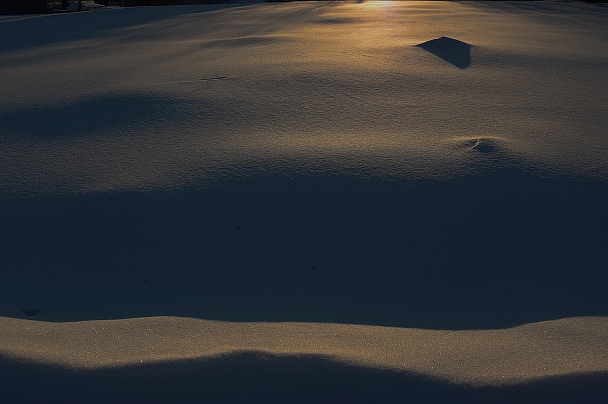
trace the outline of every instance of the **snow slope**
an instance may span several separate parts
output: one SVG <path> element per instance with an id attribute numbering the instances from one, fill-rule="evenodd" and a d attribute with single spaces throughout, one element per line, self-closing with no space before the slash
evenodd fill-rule
<path id="1" fill-rule="evenodd" d="M 34 372 L 43 383 L 27 393 L 30 400 L 74 398 L 99 400 L 163 398 L 243 400 L 400 400 L 416 391 L 420 400 L 541 400 L 596 399 L 606 393 L 608 361 L 605 339 L 608 304 L 608 157 L 608 9 L 603 5 L 555 2 L 371 2 L 356 3 L 308 2 L 98 9 L 90 12 L 35 16 L 0 16 L 0 84 L 0 356 L 5 396 L 18 401 Z M 202 392 L 197 374 L 216 379 Z M 230 374 L 246 368 L 242 389 Z M 175 374 L 159 392 L 159 383 L 170 369 Z"/>

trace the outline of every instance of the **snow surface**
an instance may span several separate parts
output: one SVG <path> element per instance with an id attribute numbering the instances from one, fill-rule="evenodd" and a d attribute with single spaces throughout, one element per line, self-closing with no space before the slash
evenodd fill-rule
<path id="1" fill-rule="evenodd" d="M 253 370 L 265 361 L 252 352 L 271 355 L 282 370 L 299 364 L 353 381 L 363 373 L 369 380 L 392 380 L 381 369 L 429 377 L 439 383 L 427 386 L 417 377 L 407 385 L 451 394 L 445 382 L 475 385 L 481 397 L 500 397 L 506 390 L 483 390 L 479 386 L 520 385 L 522 395 L 570 391 L 594 393 L 608 372 L 604 331 L 608 312 L 608 7 L 577 2 L 297 2 L 99 9 L 82 13 L 0 17 L 0 331 L 10 336 L 0 341 L 0 359 L 12 375 L 2 387 L 27 383 L 14 359 L 46 363 L 58 372 L 41 373 L 41 378 L 71 380 L 65 368 L 83 366 L 85 351 L 68 338 L 61 349 L 40 341 L 20 346 L 30 329 L 39 335 L 82 335 L 102 322 L 117 338 L 134 338 L 145 326 L 155 336 L 145 344 L 162 347 L 166 339 L 178 338 L 180 328 L 209 327 L 231 343 L 214 342 L 215 351 L 176 347 L 155 362 L 199 360 L 229 369 L 247 362 Z M 331 327 L 346 327 L 329 345 L 342 347 L 333 353 L 304 338 L 292 341 L 273 322 L 294 322 L 291 334 L 310 326 L 311 332 L 334 335 Z M 547 338 L 564 338 L 559 348 L 537 354 L 556 364 L 550 372 L 537 371 L 538 358 L 524 350 L 513 353 L 505 341 L 542 347 Z M 445 356 L 445 363 L 397 365 L 391 358 L 399 348 Z M 261 344 L 235 343 L 229 336 L 247 338 L 237 323 L 259 322 Z M 459 362 L 463 334 L 483 354 L 465 364 Z M 118 347 L 115 366 L 138 362 L 137 347 Z M 358 345 L 357 353 L 376 352 L 371 359 L 348 353 L 349 335 L 376 334 Z M 513 364 L 504 373 L 491 371 L 494 362 L 513 354 Z M 448 347 L 422 345 L 420 341 L 442 332 Z M 356 364 L 345 374 L 325 363 Z M 113 359 L 85 365 L 99 370 Z M 580 353 L 576 340 L 592 341 Z M 515 326 L 534 331 L 510 334 Z M 297 355 L 317 355 L 311 363 Z"/>

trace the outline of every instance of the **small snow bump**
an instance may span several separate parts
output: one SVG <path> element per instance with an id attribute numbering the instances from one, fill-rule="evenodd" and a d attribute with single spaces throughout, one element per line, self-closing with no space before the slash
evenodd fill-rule
<path id="1" fill-rule="evenodd" d="M 473 136 L 469 137 L 461 137 L 449 139 L 449 142 L 455 146 L 455 148 L 460 149 L 469 150 L 474 152 L 487 154 L 500 153 L 507 149 L 506 140 L 497 136 Z"/>

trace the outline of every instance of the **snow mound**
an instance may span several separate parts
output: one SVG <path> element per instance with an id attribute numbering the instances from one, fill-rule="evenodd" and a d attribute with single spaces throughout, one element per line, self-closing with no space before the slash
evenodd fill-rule
<path id="1" fill-rule="evenodd" d="M 478 137 L 473 136 L 469 137 L 453 138 L 448 141 L 457 149 L 469 150 L 477 153 L 490 154 L 504 154 L 509 153 L 509 145 L 507 139 L 497 136 L 480 136 Z"/>
<path id="2" fill-rule="evenodd" d="M 455 39 L 443 36 L 442 37 L 435 39 L 416 45 L 417 46 L 462 69 L 468 67 L 471 63 L 471 58 L 470 53 L 471 45 L 465 42 Z"/>

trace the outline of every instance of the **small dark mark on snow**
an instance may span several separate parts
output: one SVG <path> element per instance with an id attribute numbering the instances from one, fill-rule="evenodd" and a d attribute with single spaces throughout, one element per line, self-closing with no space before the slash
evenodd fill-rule
<path id="1" fill-rule="evenodd" d="M 38 314 L 39 313 L 39 309 L 33 308 L 24 308 L 26 309 L 22 309 L 22 312 L 26 314 L 28 316 L 34 316 Z"/>

